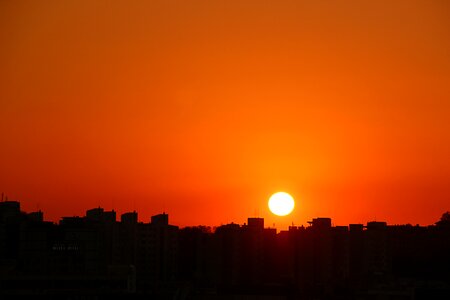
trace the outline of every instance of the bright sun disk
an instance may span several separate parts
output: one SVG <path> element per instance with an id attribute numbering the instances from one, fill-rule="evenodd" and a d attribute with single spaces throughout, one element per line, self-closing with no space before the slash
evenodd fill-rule
<path id="1" fill-rule="evenodd" d="M 274 214 L 280 216 L 285 216 L 289 214 L 293 211 L 295 204 L 293 197 L 287 193 L 283 192 L 277 192 L 270 197 L 268 204 L 270 211 Z"/>

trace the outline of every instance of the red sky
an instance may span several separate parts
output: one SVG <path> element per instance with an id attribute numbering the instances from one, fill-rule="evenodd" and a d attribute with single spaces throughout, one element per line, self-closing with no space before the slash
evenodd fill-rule
<path id="1" fill-rule="evenodd" d="M 258 215 L 266 218 L 266 225 L 304 224 L 313 217 L 331 217 L 336 225 L 381 220 L 391 223 L 432 224 L 450 207 L 450 3 L 444 0 L 366 1 L 80 1 L 0 1 L 0 190 L 22 203 L 23 209 L 30 211 L 41 207 L 47 219 L 57 221 L 61 216 L 82 215 L 86 209 L 99 206 L 123 212 L 137 209 L 143 221 L 164 210 L 170 214 L 171 222 L 178 225 L 217 225 L 230 222 L 244 223 L 247 217 Z M 267 201 L 271 193 L 282 190 L 291 193 L 296 200 L 296 210 L 289 217 L 275 217 L 267 210 Z"/>

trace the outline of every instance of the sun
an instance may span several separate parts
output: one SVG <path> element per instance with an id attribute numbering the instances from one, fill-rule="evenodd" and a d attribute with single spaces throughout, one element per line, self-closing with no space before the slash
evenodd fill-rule
<path id="1" fill-rule="evenodd" d="M 277 192 L 270 197 L 268 204 L 270 211 L 274 214 L 280 216 L 285 216 L 289 214 L 293 211 L 295 204 L 293 197 L 287 193 L 283 192 Z"/>

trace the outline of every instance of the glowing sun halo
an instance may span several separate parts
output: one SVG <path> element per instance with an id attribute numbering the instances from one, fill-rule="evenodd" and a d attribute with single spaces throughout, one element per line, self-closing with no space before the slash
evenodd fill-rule
<path id="1" fill-rule="evenodd" d="M 270 197 L 268 204 L 270 211 L 274 214 L 280 216 L 285 216 L 291 213 L 294 208 L 295 203 L 293 197 L 287 193 L 283 192 L 277 192 Z"/>

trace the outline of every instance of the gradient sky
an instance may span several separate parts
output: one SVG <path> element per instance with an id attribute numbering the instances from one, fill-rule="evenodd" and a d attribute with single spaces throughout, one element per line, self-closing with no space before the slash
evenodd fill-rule
<path id="1" fill-rule="evenodd" d="M 62 216 L 82 215 L 86 209 L 99 206 L 123 212 L 137 209 L 143 222 L 165 209 L 175 225 L 218 225 L 230 222 L 244 223 L 249 215 L 266 217 L 266 225 L 304 224 L 313 217 L 331 217 L 336 225 L 382 220 L 392 223 L 432 224 L 450 207 L 450 2 L 445 0 L 363 1 L 288 0 L 284 1 L 78 1 L 11 1 L 0 1 L 0 190 L 21 203 L 26 211 L 43 209 L 46 219 L 56 221 Z M 268 196 L 279 190 L 291 193 L 297 201 L 295 211 L 289 217 L 275 217 L 267 209 Z"/>

